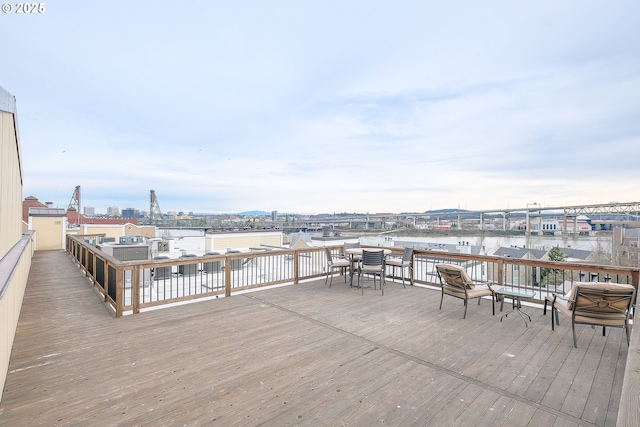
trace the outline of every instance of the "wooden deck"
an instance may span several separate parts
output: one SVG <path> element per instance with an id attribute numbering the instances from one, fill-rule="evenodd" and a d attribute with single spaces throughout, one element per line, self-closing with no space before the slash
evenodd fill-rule
<path id="1" fill-rule="evenodd" d="M 411 426 L 615 426 L 627 351 L 623 330 L 610 328 L 604 338 L 599 328 L 579 327 L 578 349 L 573 348 L 570 323 L 565 318 L 552 333 L 549 316 L 543 316 L 541 307 L 523 307 L 533 320 L 528 328 L 517 314 L 500 322 L 500 316 L 491 316 L 490 300 L 470 304 L 466 320 L 462 320 L 462 301 L 448 297 L 439 311 L 440 291 L 388 282 L 384 297 L 379 290 L 365 289 L 364 297 L 336 276 L 331 289 L 316 281 L 114 318 L 64 251 L 35 253 L 10 362 L 9 372 L 0 408 L 0 425 L 176 425 L 371 426 L 377 424 Z"/>

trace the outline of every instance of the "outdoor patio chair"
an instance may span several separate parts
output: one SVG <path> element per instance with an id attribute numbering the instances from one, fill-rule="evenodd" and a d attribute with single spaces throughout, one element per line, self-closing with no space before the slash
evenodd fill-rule
<path id="1" fill-rule="evenodd" d="M 358 267 L 358 284 L 362 291 L 362 295 L 364 295 L 364 288 L 361 283 L 361 276 L 364 274 L 369 274 L 374 276 L 374 290 L 376 287 L 376 276 L 380 275 L 380 283 L 382 294 L 384 296 L 384 283 L 385 261 L 384 250 L 368 250 L 364 249 L 362 254 L 362 258 Z"/>
<path id="2" fill-rule="evenodd" d="M 629 319 L 632 305 L 635 300 L 635 289 L 632 285 L 600 282 L 575 282 L 568 294 L 560 295 L 553 294 L 545 299 L 544 314 L 546 314 L 547 304 L 550 304 L 552 329 L 554 331 L 554 318 L 555 325 L 559 325 L 559 311 L 571 318 L 574 345 L 577 349 L 577 339 L 575 325 L 580 324 L 596 326 L 603 326 L 603 337 L 606 332 L 606 327 L 619 327 L 625 330 L 628 345 L 630 341 L 630 332 Z"/>
<path id="3" fill-rule="evenodd" d="M 344 246 L 345 255 L 347 249 L 360 248 L 360 242 L 350 243 L 345 242 L 343 248 Z M 352 258 L 351 259 L 353 262 L 353 266 L 354 270 L 357 269 L 357 265 L 358 263 L 361 259 L 361 255 L 357 254 L 353 254 L 349 256 Z"/>
<path id="4" fill-rule="evenodd" d="M 449 264 L 437 264 L 436 267 L 441 286 L 441 295 L 440 310 L 442 307 L 442 302 L 445 294 L 451 296 L 458 298 L 463 299 L 465 308 L 463 318 L 465 319 L 469 300 L 477 297 L 479 306 L 481 297 L 490 295 L 492 302 L 492 312 L 495 316 L 495 293 L 490 284 L 483 285 L 475 283 L 468 275 L 465 269 L 461 266 Z"/>
<path id="5" fill-rule="evenodd" d="M 351 261 L 346 257 L 342 255 L 333 255 L 331 251 L 328 247 L 324 247 L 327 263 L 327 275 L 325 279 L 325 286 L 330 274 L 331 276 L 331 280 L 328 287 L 331 287 L 333 276 L 333 271 L 337 269 L 344 270 L 351 267 Z M 346 282 L 346 273 L 344 273 L 345 284 Z"/>
<path id="6" fill-rule="evenodd" d="M 344 245 L 344 249 L 356 248 L 360 248 L 360 244 L 359 242 L 351 243 L 345 242 Z"/>
<path id="7" fill-rule="evenodd" d="M 403 287 L 407 288 L 406 287 L 405 282 L 405 273 L 404 275 L 405 268 L 408 268 L 409 274 L 409 280 L 411 285 L 413 285 L 413 248 L 409 247 L 405 247 L 402 257 L 394 256 L 388 256 L 385 262 L 387 266 L 393 267 L 393 274 L 395 277 L 396 268 L 401 268 L 402 275 L 402 279 Z"/>

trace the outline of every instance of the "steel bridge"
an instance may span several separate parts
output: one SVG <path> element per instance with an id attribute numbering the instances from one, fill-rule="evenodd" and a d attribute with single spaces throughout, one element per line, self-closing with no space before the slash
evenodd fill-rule
<path id="1" fill-rule="evenodd" d="M 428 220 L 454 218 L 460 223 L 462 219 L 478 218 L 481 231 L 486 216 L 502 216 L 506 228 L 507 218 L 515 216 L 524 216 L 526 220 L 526 230 L 530 230 L 531 218 L 546 216 L 562 216 L 565 224 L 564 231 L 567 229 L 566 224 L 570 221 L 577 222 L 578 217 L 582 215 L 589 216 L 615 214 L 629 215 L 640 219 L 640 202 L 616 203 L 613 203 L 566 206 L 543 206 L 537 203 L 532 203 L 520 208 L 495 209 L 472 211 L 467 210 L 453 211 L 432 211 L 419 213 L 381 214 L 368 214 L 334 217 L 322 217 L 298 220 L 298 225 L 305 227 L 316 227 L 324 225 L 328 225 L 333 227 L 340 226 L 347 228 L 385 228 L 385 224 L 409 220 L 415 224 L 416 220 Z"/>

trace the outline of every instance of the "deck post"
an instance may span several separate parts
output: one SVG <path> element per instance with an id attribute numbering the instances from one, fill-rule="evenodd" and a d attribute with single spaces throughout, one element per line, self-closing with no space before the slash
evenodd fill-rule
<path id="1" fill-rule="evenodd" d="M 231 295 L 231 268 L 232 262 L 230 258 L 230 256 L 226 256 L 225 259 L 225 297 L 230 297 Z"/>
<path id="2" fill-rule="evenodd" d="M 297 249 L 295 252 L 294 250 L 294 284 L 299 284 L 299 253 Z"/>
<path id="3" fill-rule="evenodd" d="M 131 286 L 132 294 L 132 298 L 133 314 L 138 314 L 140 311 L 140 267 L 141 266 L 137 265 L 133 267 L 132 276 L 133 274 Z"/>
<path id="4" fill-rule="evenodd" d="M 124 269 L 118 266 L 115 268 L 116 272 L 116 297 L 115 301 L 116 309 L 116 317 L 123 317 L 123 300 L 124 278 Z"/>

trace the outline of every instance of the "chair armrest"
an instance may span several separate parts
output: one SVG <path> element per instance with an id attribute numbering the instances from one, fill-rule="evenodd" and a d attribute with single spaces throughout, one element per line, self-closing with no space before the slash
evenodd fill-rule
<path id="1" fill-rule="evenodd" d="M 553 309 L 553 306 L 558 295 L 557 295 L 553 293 L 549 296 L 549 295 L 545 297 L 544 304 L 543 315 L 546 315 L 547 310 L 547 306 L 548 302 L 550 304 L 550 308 Z"/>
<path id="2" fill-rule="evenodd" d="M 566 297 L 566 296 L 553 293 L 552 295 L 553 297 L 553 301 L 555 304 L 556 299 L 561 299 L 565 301 L 571 302 L 575 302 L 576 301 Z"/>
<path id="3" fill-rule="evenodd" d="M 543 312 L 543 314 L 546 314 L 546 306 L 548 301 L 552 310 L 554 305 L 557 300 L 561 300 L 566 301 L 568 306 L 568 303 L 572 303 L 575 304 L 576 300 L 577 299 L 571 299 L 563 295 L 553 293 L 549 296 L 545 297 L 545 304 Z"/>
<path id="4" fill-rule="evenodd" d="M 486 286 L 493 292 L 500 288 L 500 287 L 497 282 L 493 281 L 475 280 L 472 282 L 477 285 L 482 285 Z"/>

